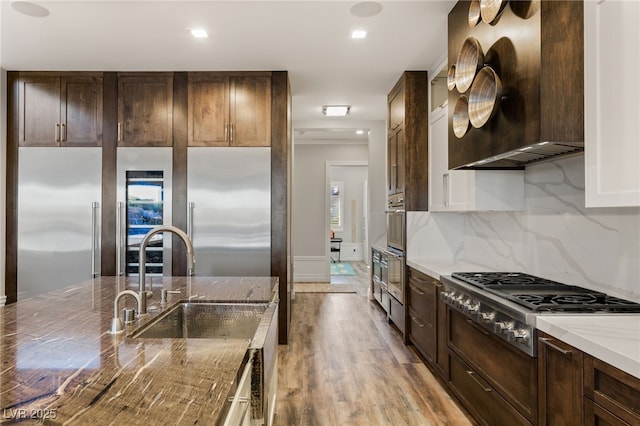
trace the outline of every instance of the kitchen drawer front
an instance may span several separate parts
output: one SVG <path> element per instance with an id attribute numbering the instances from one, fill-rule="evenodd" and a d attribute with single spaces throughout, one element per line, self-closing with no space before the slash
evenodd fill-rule
<path id="1" fill-rule="evenodd" d="M 425 358 L 433 365 L 436 361 L 436 332 L 434 326 L 422 320 L 420 316 L 410 307 L 409 310 L 409 336 L 411 341 L 418 349 Z"/>
<path id="2" fill-rule="evenodd" d="M 531 423 L 516 410 L 491 387 L 486 381 L 455 355 L 449 355 L 449 385 L 454 392 L 479 423 L 485 425 L 531 425 Z"/>
<path id="3" fill-rule="evenodd" d="M 586 397 L 629 424 L 640 424 L 640 383 L 640 379 L 632 376 L 604 362 L 584 353 L 584 393 Z"/>
<path id="4" fill-rule="evenodd" d="M 398 328 L 404 334 L 405 326 L 405 318 L 403 305 L 396 299 L 390 294 L 388 298 L 389 300 L 389 318 Z"/>
<path id="5" fill-rule="evenodd" d="M 584 426 L 631 426 L 631 424 L 624 421 L 592 401 L 588 398 L 584 398 Z M 638 422 L 633 424 L 639 424 Z"/>
<path id="6" fill-rule="evenodd" d="M 409 285 L 410 295 L 409 302 L 411 307 L 418 313 L 426 312 L 433 313 L 433 317 L 435 317 L 436 286 L 433 282 L 422 280 L 414 276 L 413 270 L 411 272 L 409 278 Z"/>
<path id="7" fill-rule="evenodd" d="M 447 311 L 449 320 L 448 347 L 452 350 L 470 365 L 506 399 L 531 422 L 535 422 L 537 415 L 537 360 L 509 345 L 468 319 L 458 312 L 449 308 Z"/>

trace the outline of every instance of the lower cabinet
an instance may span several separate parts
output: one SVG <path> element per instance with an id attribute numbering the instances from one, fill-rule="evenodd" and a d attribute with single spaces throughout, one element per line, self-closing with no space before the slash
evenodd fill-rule
<path id="1" fill-rule="evenodd" d="M 388 295 L 389 310 L 388 312 L 389 316 L 389 320 L 400 330 L 401 334 L 405 334 L 405 315 L 404 308 L 403 304 L 399 301 L 392 295 Z"/>
<path id="2" fill-rule="evenodd" d="M 640 425 L 640 379 L 622 371 L 602 361 L 584 353 L 584 424 L 589 425 Z"/>
<path id="3" fill-rule="evenodd" d="M 538 331 L 538 369 L 539 375 L 538 379 L 539 395 L 539 422 L 541 426 L 550 425 L 583 424 L 582 411 L 583 398 L 582 394 L 583 354 L 578 350 L 565 343 Z"/>
<path id="4" fill-rule="evenodd" d="M 448 365 L 446 333 L 446 305 L 440 299 L 441 283 L 437 280 L 412 268 L 408 268 L 408 322 L 407 331 L 410 341 L 427 361 L 442 378 L 446 380 Z"/>

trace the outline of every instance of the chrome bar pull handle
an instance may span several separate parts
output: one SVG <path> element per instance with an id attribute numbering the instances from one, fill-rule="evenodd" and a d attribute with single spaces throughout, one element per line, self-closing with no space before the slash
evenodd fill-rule
<path id="1" fill-rule="evenodd" d="M 450 174 L 447 173 L 443 174 L 443 201 L 445 206 L 449 206 L 449 175 Z"/>
<path id="2" fill-rule="evenodd" d="M 224 142 L 228 142 L 228 129 L 229 125 L 227 124 L 225 124 L 224 129 Z"/>
<path id="3" fill-rule="evenodd" d="M 117 206 L 116 223 L 117 236 L 116 241 L 116 276 L 124 276 L 124 267 L 123 269 L 124 258 L 123 254 L 124 248 L 124 233 L 123 229 L 125 224 L 124 221 L 124 202 L 119 202 Z"/>
<path id="4" fill-rule="evenodd" d="M 117 142 L 121 142 L 121 124 L 122 123 L 118 122 L 117 127 Z"/>
<path id="5" fill-rule="evenodd" d="M 92 241 L 91 252 L 91 275 L 93 279 L 99 276 L 98 269 L 98 259 L 100 236 L 99 227 L 100 229 L 99 218 L 99 214 L 100 202 L 92 202 L 92 220 L 91 237 Z"/>
<path id="6" fill-rule="evenodd" d="M 67 130 L 66 125 L 67 124 L 63 123 L 61 125 L 61 138 L 60 138 L 62 142 L 66 142 L 67 138 Z"/>
<path id="7" fill-rule="evenodd" d="M 234 140 L 234 126 L 232 122 L 230 125 L 230 142 L 233 142 Z"/>
<path id="8" fill-rule="evenodd" d="M 55 125 L 54 137 L 56 142 L 60 142 L 60 125 L 61 124 L 57 123 Z"/>
<path id="9" fill-rule="evenodd" d="M 193 219 L 195 204 L 194 202 L 189 202 L 188 204 L 187 225 L 187 234 L 189 238 L 189 239 L 193 241 Z"/>

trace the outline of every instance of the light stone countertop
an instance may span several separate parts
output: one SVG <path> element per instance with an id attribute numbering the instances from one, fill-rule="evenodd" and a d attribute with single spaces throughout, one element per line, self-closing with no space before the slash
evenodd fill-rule
<path id="1" fill-rule="evenodd" d="M 491 269 L 471 262 L 463 261 L 431 260 L 407 258 L 406 265 L 411 267 L 435 279 L 439 280 L 442 275 L 449 275 L 453 272 L 481 272 L 490 271 Z"/>
<path id="2" fill-rule="evenodd" d="M 598 314 L 544 314 L 536 317 L 536 328 L 568 344 L 640 379 L 640 314 L 618 314 L 614 315 Z"/>
<path id="3" fill-rule="evenodd" d="M 88 424 L 97 425 L 120 424 L 138 425 L 173 424 L 215 424 L 228 406 L 226 399 L 232 394 L 239 374 L 249 358 L 249 351 L 253 344 L 251 339 L 135 339 L 125 336 L 163 311 L 159 307 L 160 289 L 181 290 L 180 295 L 170 295 L 166 309 L 187 298 L 185 290 L 198 301 L 270 303 L 277 295 L 277 277 L 175 277 L 153 278 L 154 296 L 148 300 L 150 315 L 127 328 L 126 335 L 112 335 L 108 333 L 113 313 L 113 303 L 116 292 L 126 288 L 137 289 L 137 281 L 118 277 L 102 277 L 77 285 L 47 293 L 0 308 L 0 405 L 3 411 L 1 420 L 29 417 L 33 414 L 40 418 L 33 421 L 42 424 L 42 416 L 48 416 L 52 424 Z M 121 307 L 133 306 L 131 297 L 121 300 Z"/>

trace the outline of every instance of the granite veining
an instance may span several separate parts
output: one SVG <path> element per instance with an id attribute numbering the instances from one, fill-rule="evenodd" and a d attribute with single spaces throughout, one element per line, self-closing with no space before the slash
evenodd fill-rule
<path id="1" fill-rule="evenodd" d="M 214 424 L 224 411 L 227 397 L 231 394 L 238 374 L 251 355 L 254 342 L 250 339 L 137 339 L 128 337 L 132 332 L 181 300 L 228 302 L 271 302 L 277 291 L 276 279 L 267 277 L 175 277 L 153 278 L 154 295 L 149 300 L 149 314 L 128 326 L 125 334 L 113 335 L 108 332 L 113 313 L 113 301 L 118 290 L 138 288 L 135 279 L 115 277 L 103 277 L 45 294 L 0 308 L 0 406 L 4 420 L 21 420 L 32 416 L 37 423 L 45 419 L 53 424 Z M 160 288 L 182 291 L 180 295 L 170 295 L 168 304 L 160 308 Z M 122 300 L 122 307 L 133 306 L 130 300 Z"/>

